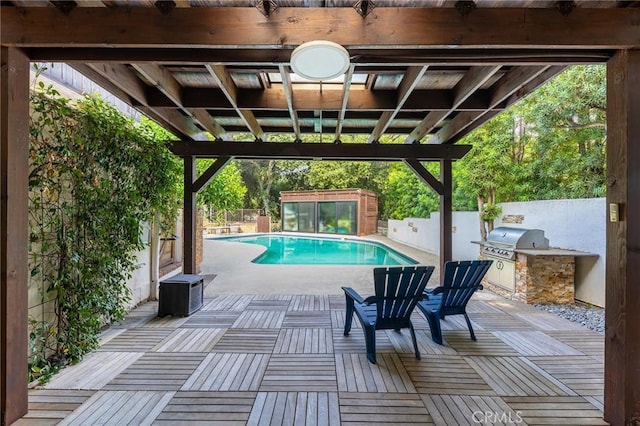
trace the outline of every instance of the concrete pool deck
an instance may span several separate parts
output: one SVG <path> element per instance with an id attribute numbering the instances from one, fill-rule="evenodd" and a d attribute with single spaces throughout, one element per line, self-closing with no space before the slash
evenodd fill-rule
<path id="1" fill-rule="evenodd" d="M 220 294 L 326 294 L 330 295 L 343 294 L 341 286 L 351 286 L 364 296 L 373 292 L 373 265 L 273 265 L 255 264 L 250 262 L 265 250 L 263 246 L 205 238 L 203 245 L 203 259 L 200 273 L 217 275 L 205 290 L 205 296 L 214 296 Z M 363 238 L 385 244 L 425 265 L 437 266 L 429 282 L 428 286 L 436 286 L 439 282 L 438 266 L 439 262 L 438 256 L 398 243 L 378 234 Z"/>

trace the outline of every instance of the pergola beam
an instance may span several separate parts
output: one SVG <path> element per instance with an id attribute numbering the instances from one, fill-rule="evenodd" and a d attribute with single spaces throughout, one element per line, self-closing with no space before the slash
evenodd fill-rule
<path id="1" fill-rule="evenodd" d="M 207 64 L 206 68 L 209 72 L 243 121 L 246 125 L 248 130 L 252 133 L 257 140 L 265 140 L 265 134 L 251 110 L 242 108 L 238 104 L 238 89 L 225 65 Z"/>
<path id="2" fill-rule="evenodd" d="M 293 89 L 291 80 L 289 72 L 282 63 L 279 67 L 279 71 L 282 81 L 282 89 L 284 93 L 287 105 L 292 123 L 293 130 L 296 140 L 301 140 L 301 135 L 300 126 L 297 112 L 294 107 L 293 100 Z"/>
<path id="3" fill-rule="evenodd" d="M 512 66 L 535 65 L 589 64 L 604 63 L 613 53 L 611 49 L 589 49 L 581 50 L 561 48 L 554 46 L 552 50 L 523 46 L 519 48 L 483 49 L 469 48 L 459 45 L 454 49 L 449 50 L 424 48 L 420 49 L 405 48 L 399 45 L 392 50 L 353 47 L 348 50 L 353 57 L 351 63 L 372 72 L 385 68 L 416 65 L 427 63 L 434 65 L 456 65 L 474 66 L 479 64 L 488 65 L 508 65 Z M 281 46 L 281 49 L 251 48 L 240 46 L 232 49 L 211 47 L 178 48 L 164 47 L 152 49 L 147 48 L 127 47 L 115 49 L 101 46 L 85 47 L 66 46 L 64 47 L 33 47 L 25 49 L 32 60 L 45 62 L 52 61 L 76 62 L 80 63 L 104 61 L 109 62 L 155 62 L 170 65 L 213 63 L 226 63 L 232 65 L 252 65 L 258 67 L 272 67 L 276 64 L 288 63 L 294 47 Z"/>
<path id="4" fill-rule="evenodd" d="M 0 55 L 0 246 L 0 425 L 11 424 L 27 412 L 28 405 L 27 394 L 27 367 L 28 332 L 27 325 L 28 299 L 28 220 L 29 216 L 28 203 L 29 137 L 29 60 L 20 49 L 1 47 Z"/>
<path id="5" fill-rule="evenodd" d="M 404 104 L 418 84 L 426 71 L 428 67 L 426 66 L 415 66 L 409 68 L 405 74 L 403 79 L 397 91 L 397 99 L 395 108 L 390 111 L 385 111 L 381 116 L 378 122 L 368 140 L 368 143 L 377 142 L 384 132 L 390 125 L 392 121 L 401 110 Z"/>
<path id="6" fill-rule="evenodd" d="M 638 308 L 640 301 L 640 224 L 636 219 L 640 213 L 640 169 L 637 165 L 640 161 L 640 65 L 640 50 L 619 51 L 609 63 L 607 69 L 607 189 L 606 258 L 605 337 L 604 417 L 611 425 L 634 425 L 640 420 L 640 312 Z"/>
<path id="7" fill-rule="evenodd" d="M 491 96 L 489 108 L 496 106 L 507 99 L 521 88 L 521 86 L 533 80 L 550 67 L 542 67 L 532 66 L 526 67 L 516 68 L 504 76 L 493 90 Z M 473 125 L 478 118 L 482 117 L 485 112 L 464 112 L 459 114 L 451 121 L 444 126 L 433 136 L 429 140 L 430 143 L 442 143 L 451 142 L 453 138 L 461 134 L 468 134 L 467 128 Z"/>
<path id="8" fill-rule="evenodd" d="M 435 128 L 453 111 L 463 104 L 467 99 L 493 76 L 501 67 L 499 66 L 486 66 L 482 67 L 472 67 L 456 85 L 452 91 L 453 97 L 451 109 L 442 111 L 433 111 L 426 115 L 418 127 L 415 128 L 405 140 L 405 143 L 413 143 L 418 142 Z"/>
<path id="9" fill-rule="evenodd" d="M 640 46 L 640 35 L 637 24 L 640 20 L 640 9 L 576 9 L 566 16 L 551 8 L 478 8 L 465 17 L 453 8 L 376 8 L 367 19 L 376 19 L 376 32 L 362 22 L 362 17 L 356 12 L 348 13 L 342 8 L 278 8 L 266 19 L 256 8 L 234 7 L 206 8 L 176 8 L 170 14 L 152 13 L 146 8 L 76 8 L 66 16 L 54 8 L 26 8 L 2 7 L 0 37 L 5 45 L 27 47 L 32 46 L 51 47 L 104 45 L 111 48 L 148 47 L 157 48 L 207 46 L 234 47 L 238 45 L 238 34 L 242 34 L 242 44 L 269 49 L 275 44 L 298 45 L 330 34 L 331 40 L 346 47 L 427 46 L 446 48 L 453 46 L 508 48 L 526 47 L 567 48 L 631 48 Z M 162 28 L 162 37 L 158 35 L 158 28 Z"/>
<path id="10" fill-rule="evenodd" d="M 349 100 L 351 92 L 351 87 L 353 76 L 355 69 L 355 64 L 350 64 L 345 74 L 343 87 L 342 94 L 342 100 L 339 111 L 337 121 L 334 140 L 336 141 L 340 141 Z"/>
<path id="11" fill-rule="evenodd" d="M 233 157 L 239 159 L 302 159 L 382 161 L 413 159 L 420 161 L 455 160 L 462 158 L 472 147 L 468 145 L 446 145 L 366 144 L 291 143 L 231 142 L 189 142 L 177 141 L 170 144 L 171 151 L 178 156 L 193 156 L 201 158 Z"/>
<path id="12" fill-rule="evenodd" d="M 195 181 L 192 186 L 192 191 L 197 193 L 203 189 L 222 169 L 226 165 L 232 160 L 232 157 L 220 157 L 203 172 Z"/>

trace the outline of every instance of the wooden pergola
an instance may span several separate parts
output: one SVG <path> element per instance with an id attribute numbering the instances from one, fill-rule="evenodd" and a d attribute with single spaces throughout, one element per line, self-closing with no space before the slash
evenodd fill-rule
<path id="1" fill-rule="evenodd" d="M 605 419 L 616 426 L 640 421 L 640 304 L 640 255 L 640 224 L 627 219 L 640 216 L 640 167 L 640 111 L 640 2 L 636 1 L 432 0 L 325 0 L 146 0 L 2 1 L 0 12 L 1 71 L 0 102 L 1 264 L 0 349 L 2 424 L 9 424 L 27 412 L 27 207 L 29 62 L 65 62 L 150 117 L 177 136 L 171 148 L 185 161 L 185 273 L 195 270 L 195 195 L 231 158 L 283 158 L 403 160 L 441 196 L 441 262 L 451 259 L 451 163 L 470 149 L 455 142 L 572 64 L 607 63 L 608 72 L 607 204 L 620 210 L 619 220 L 607 222 L 605 393 Z M 299 45 L 315 40 L 327 40 L 340 44 L 349 51 L 350 65 L 340 82 L 298 82 L 290 67 L 291 52 Z M 202 157 L 219 159 L 201 176 L 195 175 L 195 159 Z M 432 176 L 422 165 L 423 160 L 440 162 L 440 176 Z M 368 143 L 341 143 L 348 134 L 367 134 Z M 402 144 L 378 144 L 381 136 L 402 135 Z M 269 142 L 270 133 L 289 133 L 291 142 Z M 237 141 L 240 134 L 252 133 L 254 141 Z"/>

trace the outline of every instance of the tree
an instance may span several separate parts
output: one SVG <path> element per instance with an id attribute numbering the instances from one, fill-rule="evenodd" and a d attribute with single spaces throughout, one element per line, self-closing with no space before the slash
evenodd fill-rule
<path id="1" fill-rule="evenodd" d="M 522 179 L 523 165 L 526 145 L 528 140 L 522 120 L 511 111 L 505 111 L 469 135 L 463 142 L 473 146 L 472 150 L 464 157 L 457 164 L 455 177 L 459 191 L 463 191 L 476 199 L 477 207 L 480 214 L 480 223 L 481 239 L 486 239 L 487 233 L 493 229 L 493 220 L 500 214 L 495 205 L 502 201 L 508 201 L 517 190 L 518 184 Z"/>
<path id="2" fill-rule="evenodd" d="M 471 196 L 476 198 L 481 217 L 481 232 L 483 239 L 491 228 L 493 221 L 500 213 L 495 207 L 497 202 L 602 196 L 605 191 L 605 176 L 606 96 L 605 71 L 603 66 L 581 66 L 570 68 L 520 103 L 503 112 L 466 137 L 462 142 L 473 145 L 473 150 L 455 165 L 454 174 L 457 184 L 456 194 L 459 201 Z"/>
<path id="3" fill-rule="evenodd" d="M 243 182 L 239 166 L 235 161 L 231 161 L 223 168 L 218 173 L 204 189 L 198 193 L 197 198 L 199 204 L 206 206 L 212 210 L 221 211 L 239 209 L 244 206 L 244 199 L 247 189 Z M 215 161 L 209 159 L 202 159 L 197 160 L 196 167 L 199 174 L 203 172 Z M 217 218 L 219 222 L 221 218 Z"/>
<path id="4" fill-rule="evenodd" d="M 553 198 L 574 198 L 603 196 L 605 192 L 606 89 L 605 67 L 601 65 L 571 67 L 526 99 L 518 108 L 522 116 L 531 126 L 536 136 L 531 148 L 530 156 L 531 182 L 535 182 L 535 187 L 523 192 L 526 199 Z"/>
<path id="5" fill-rule="evenodd" d="M 414 217 L 418 218 L 429 217 L 433 211 L 438 211 L 439 207 L 439 197 L 432 189 L 418 178 L 413 171 L 408 168 L 404 163 L 398 162 L 391 164 L 389 168 L 388 180 L 384 197 L 384 206 L 385 218 L 402 219 L 406 217 Z M 436 163 L 429 163 L 426 168 L 432 173 L 436 171 L 438 167 Z"/>

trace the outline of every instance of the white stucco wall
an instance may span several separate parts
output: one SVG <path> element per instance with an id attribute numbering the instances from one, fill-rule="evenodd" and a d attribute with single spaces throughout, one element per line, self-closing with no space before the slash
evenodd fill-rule
<path id="1" fill-rule="evenodd" d="M 606 227 L 606 200 L 602 198 L 590 199 L 554 200 L 524 202 L 502 203 L 502 218 L 506 215 L 524 215 L 524 221 L 520 224 L 504 224 L 508 226 L 545 230 L 545 237 L 549 239 L 550 246 L 566 249 L 576 250 L 596 254 L 598 257 L 580 257 L 576 259 L 576 298 L 600 306 L 604 306 L 605 298 Z M 497 220 L 495 226 L 501 226 L 501 220 Z"/>
<path id="2" fill-rule="evenodd" d="M 151 272 L 150 267 L 151 253 L 148 244 L 144 249 L 135 253 L 137 268 L 133 273 L 127 284 L 131 291 L 131 299 L 127 305 L 127 309 L 131 309 L 143 301 L 147 300 L 150 295 Z"/>
<path id="3" fill-rule="evenodd" d="M 494 225 L 503 226 L 502 218 L 508 215 L 523 215 L 523 222 L 519 224 L 504 223 L 505 226 L 543 230 L 552 247 L 574 250 L 591 253 L 597 256 L 576 258 L 575 290 L 577 299 L 603 307 L 605 300 L 606 224 L 606 201 L 603 197 L 595 199 L 551 200 L 526 202 L 502 203 L 502 216 Z M 419 219 L 389 220 L 388 237 L 394 240 L 439 255 L 439 213 L 433 213 L 431 219 Z M 478 259 L 479 249 L 477 245 L 470 242 L 480 240 L 478 212 L 454 212 L 452 218 L 454 230 L 453 236 L 453 259 Z"/>
<path id="4" fill-rule="evenodd" d="M 388 220 L 388 237 L 404 244 L 435 254 L 439 254 L 440 212 L 435 212 L 427 219 Z M 470 242 L 480 240 L 478 212 L 453 212 L 452 219 L 453 230 L 452 237 L 452 258 L 458 260 L 478 259 L 479 246 Z"/>

